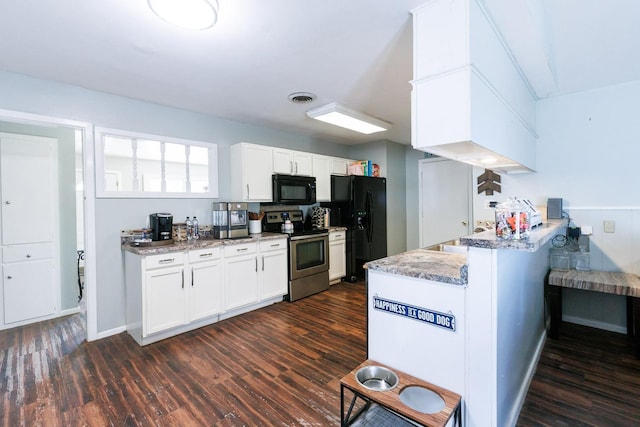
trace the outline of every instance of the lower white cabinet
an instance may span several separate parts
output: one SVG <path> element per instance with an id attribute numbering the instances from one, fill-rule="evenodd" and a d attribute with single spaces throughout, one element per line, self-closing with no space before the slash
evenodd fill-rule
<path id="1" fill-rule="evenodd" d="M 346 276 L 346 231 L 330 231 L 329 236 L 329 278 L 331 285 L 340 282 L 342 278 Z"/>
<path id="2" fill-rule="evenodd" d="M 230 310 L 254 303 L 258 301 L 258 266 L 257 243 L 242 244 L 233 245 L 225 247 L 224 259 L 225 293 L 225 310 Z"/>
<path id="3" fill-rule="evenodd" d="M 194 321 L 218 314 L 223 311 L 222 283 L 223 279 L 222 274 L 223 269 L 222 264 L 220 248 L 206 248 L 208 249 L 190 250 L 188 255 L 190 274 L 190 311 L 189 321 Z"/>
<path id="4" fill-rule="evenodd" d="M 144 295 L 145 309 L 144 336 L 185 324 L 187 319 L 186 312 L 186 294 L 184 280 L 184 266 L 177 267 L 167 267 L 150 270 L 145 273 L 145 284 Z"/>
<path id="5" fill-rule="evenodd" d="M 3 304 L 4 314 L 4 323 L 8 324 L 30 320 L 53 314 L 56 310 L 55 303 L 55 291 L 54 264 L 52 258 L 32 261 L 16 262 L 3 264 Z"/>
<path id="6" fill-rule="evenodd" d="M 261 299 L 265 299 L 282 296 L 288 293 L 288 265 L 287 242 L 285 238 L 281 240 L 273 240 L 260 242 L 260 263 L 261 267 L 260 272 L 259 294 Z"/>
<path id="7" fill-rule="evenodd" d="M 288 289 L 287 258 L 287 242 L 286 237 L 256 242 L 230 244 L 213 247 L 174 252 L 158 255 L 137 255 L 126 250 L 125 255 L 127 331 L 141 346 L 233 316 L 282 300 Z"/>

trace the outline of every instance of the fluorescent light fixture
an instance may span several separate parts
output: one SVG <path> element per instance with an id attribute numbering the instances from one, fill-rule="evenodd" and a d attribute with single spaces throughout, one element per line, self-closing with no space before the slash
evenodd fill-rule
<path id="1" fill-rule="evenodd" d="M 365 134 L 370 134 L 387 130 L 391 127 L 390 123 L 350 110 L 334 102 L 317 108 L 312 109 L 307 111 L 307 115 L 312 118 L 328 123 L 339 126 Z"/>
<path id="2" fill-rule="evenodd" d="M 153 12 L 165 21 L 183 28 L 193 30 L 203 30 L 211 27 L 216 23 L 217 19 L 219 6 L 217 0 L 148 0 L 148 3 Z"/>

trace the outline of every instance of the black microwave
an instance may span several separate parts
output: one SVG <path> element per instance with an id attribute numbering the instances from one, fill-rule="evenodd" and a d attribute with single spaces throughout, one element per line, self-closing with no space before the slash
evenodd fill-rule
<path id="1" fill-rule="evenodd" d="M 301 176 L 278 174 L 273 174 L 272 182 L 273 194 L 273 202 L 277 204 L 292 205 L 310 205 L 316 203 L 316 181 L 315 177 Z"/>

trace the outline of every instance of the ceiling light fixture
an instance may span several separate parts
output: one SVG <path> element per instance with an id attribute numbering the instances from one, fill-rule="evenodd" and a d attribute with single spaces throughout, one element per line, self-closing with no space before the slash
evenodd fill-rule
<path id="1" fill-rule="evenodd" d="M 165 21 L 183 28 L 193 30 L 203 30 L 211 27 L 216 23 L 218 14 L 219 6 L 217 0 L 148 0 L 149 6 L 155 14 Z"/>
<path id="2" fill-rule="evenodd" d="M 307 116 L 328 123 L 339 126 L 365 134 L 370 134 L 387 130 L 391 127 L 390 123 L 366 115 L 346 108 L 334 102 L 317 108 L 312 109 L 307 111 Z"/>

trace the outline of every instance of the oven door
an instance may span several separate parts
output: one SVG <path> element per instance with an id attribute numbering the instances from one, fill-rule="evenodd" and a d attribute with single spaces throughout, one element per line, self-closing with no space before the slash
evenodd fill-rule
<path id="1" fill-rule="evenodd" d="M 293 280 L 319 273 L 324 271 L 328 271 L 328 235 L 312 235 L 308 236 L 300 236 L 292 237 L 290 241 L 290 248 L 289 252 L 290 280 Z"/>
<path id="2" fill-rule="evenodd" d="M 293 205 L 308 205 L 316 203 L 316 182 L 315 177 L 308 177 L 273 174 L 273 202 L 278 204 Z"/>

